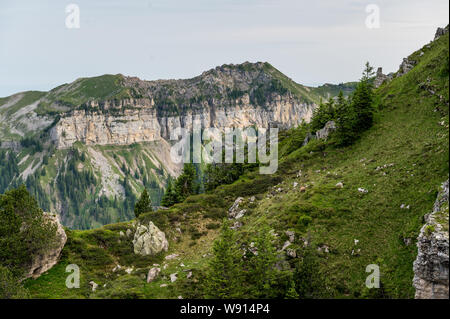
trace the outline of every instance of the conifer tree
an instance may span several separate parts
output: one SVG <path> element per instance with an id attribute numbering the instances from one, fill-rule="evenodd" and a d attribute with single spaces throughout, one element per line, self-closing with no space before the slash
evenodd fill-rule
<path id="1" fill-rule="evenodd" d="M 172 180 L 169 179 L 167 188 L 162 198 L 161 203 L 162 206 L 169 207 L 177 203 L 177 198 L 173 184 Z"/>
<path id="2" fill-rule="evenodd" d="M 258 253 L 251 258 L 248 273 L 249 281 L 253 283 L 254 294 L 256 298 L 271 298 L 275 297 L 276 291 L 273 287 L 277 280 L 278 272 L 275 266 L 277 259 L 276 250 L 272 242 L 273 238 L 267 225 L 264 225 L 258 235 L 255 241 L 255 245 Z"/>
<path id="3" fill-rule="evenodd" d="M 240 251 L 236 244 L 234 232 L 230 227 L 229 221 L 225 219 L 223 223 L 220 236 L 215 241 L 213 245 L 213 256 L 210 261 L 207 275 L 206 284 L 207 282 L 206 293 L 207 297 L 220 299 L 241 297 L 243 286 L 242 288 L 241 275 L 241 262 Z"/>
<path id="4" fill-rule="evenodd" d="M 190 163 L 185 163 L 181 175 L 177 179 L 175 183 L 175 191 L 177 198 L 177 202 L 181 202 L 185 199 L 190 195 L 194 194 L 195 189 L 196 171 L 194 164 Z"/>
<path id="5" fill-rule="evenodd" d="M 145 187 L 139 199 L 136 203 L 134 209 L 134 213 L 136 217 L 138 217 L 143 213 L 152 211 L 151 199 L 150 198 L 146 188 Z"/>

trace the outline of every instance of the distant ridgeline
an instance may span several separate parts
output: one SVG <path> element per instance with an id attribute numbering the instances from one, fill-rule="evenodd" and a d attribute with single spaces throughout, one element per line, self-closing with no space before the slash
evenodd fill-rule
<path id="1" fill-rule="evenodd" d="M 194 116 L 200 118 L 204 127 L 247 127 L 256 125 L 264 128 L 276 123 L 281 128 L 293 127 L 309 121 L 321 98 L 327 98 L 337 95 L 341 88 L 346 96 L 354 90 L 355 83 L 334 85 L 328 84 L 315 88 L 297 84 L 267 63 L 246 63 L 238 65 L 224 65 L 208 71 L 192 79 L 176 80 L 143 81 L 137 78 L 120 75 L 106 75 L 90 78 L 81 78 L 69 84 L 64 84 L 48 92 L 28 91 L 0 99 L 0 193 L 24 183 L 45 211 L 57 212 L 61 215 L 63 224 L 72 228 L 85 229 L 134 218 L 133 209 L 137 195 L 147 188 L 154 206 L 159 206 L 168 180 L 179 175 L 182 167 L 170 160 L 170 133 L 177 127 L 191 128 Z"/>

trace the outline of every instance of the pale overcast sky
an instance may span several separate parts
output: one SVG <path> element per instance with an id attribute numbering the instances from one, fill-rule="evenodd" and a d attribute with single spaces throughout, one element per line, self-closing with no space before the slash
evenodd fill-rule
<path id="1" fill-rule="evenodd" d="M 148 80 L 193 77 L 213 67 L 227 63 L 267 61 L 297 82 L 307 85 L 352 81 L 359 78 L 366 60 L 375 66 L 383 66 L 385 73 L 397 70 L 402 59 L 431 40 L 437 27 L 447 26 L 449 19 L 449 0 L 387 0 L 383 1 L 333 0 L 296 1 L 292 0 L 103 0 L 43 0 L 0 0 L 0 96 L 6 96 L 24 90 L 47 90 L 80 77 L 120 73 Z M 80 29 L 67 29 L 65 22 L 67 15 L 64 8 L 71 3 L 78 4 L 80 11 Z M 377 4 L 380 10 L 380 28 L 367 28 L 365 23 L 367 15 L 366 6 L 370 4 Z"/>

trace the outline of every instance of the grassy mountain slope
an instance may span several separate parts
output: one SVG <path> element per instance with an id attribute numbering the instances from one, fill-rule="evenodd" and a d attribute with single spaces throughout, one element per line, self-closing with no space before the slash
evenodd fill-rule
<path id="1" fill-rule="evenodd" d="M 277 244 L 280 248 L 287 239 L 285 230 L 295 231 L 295 242 L 291 246 L 301 258 L 306 241 L 314 249 L 320 265 L 317 270 L 325 280 L 326 288 L 321 297 L 353 298 L 357 297 L 413 298 L 414 294 L 412 284 L 413 272 L 412 265 L 417 253 L 416 240 L 425 214 L 430 212 L 441 183 L 449 177 L 449 102 L 448 53 L 449 39 L 447 34 L 410 56 L 418 62 L 410 72 L 380 87 L 376 92 L 378 109 L 374 125 L 351 147 L 337 148 L 332 138 L 327 141 L 313 141 L 301 148 L 306 131 L 303 127 L 280 133 L 280 152 L 282 156 L 277 174 L 260 176 L 257 171 L 249 171 L 233 184 L 220 186 L 211 193 L 193 196 L 169 209 L 145 214 L 138 218 L 142 221 L 151 220 L 166 233 L 170 243 L 169 253 L 179 253 L 179 259 L 165 261 L 162 255 L 143 258 L 133 255 L 131 240 L 120 236 L 120 232 L 132 228 L 132 222 L 109 225 L 91 231 L 68 231 L 68 241 L 59 264 L 37 280 L 28 280 L 25 285 L 36 298 L 85 297 L 159 298 L 202 297 L 199 289 L 209 255 L 212 240 L 218 235 L 217 227 L 238 195 L 245 198 L 241 207 L 248 210 L 242 219 L 243 225 L 237 232 L 240 242 L 250 242 L 256 230 L 266 221 L 279 236 Z M 63 271 L 68 263 L 76 263 L 81 267 L 82 285 L 80 289 L 66 289 L 64 284 L 67 274 Z M 370 264 L 380 265 L 382 288 L 375 293 L 365 288 L 366 268 Z M 145 282 L 145 275 L 154 262 L 168 267 L 150 285 Z M 111 271 L 116 263 L 136 269 L 130 274 Z M 88 282 L 93 280 L 101 285 L 96 292 L 91 292 Z M 170 282 L 169 275 L 177 271 L 180 278 L 174 283 Z M 292 266 L 300 259 L 286 257 Z M 193 277 L 187 280 L 186 269 L 193 271 Z M 336 186 L 337 182 L 343 182 L 343 189 Z M 367 189 L 367 193 L 358 192 L 358 188 Z"/>

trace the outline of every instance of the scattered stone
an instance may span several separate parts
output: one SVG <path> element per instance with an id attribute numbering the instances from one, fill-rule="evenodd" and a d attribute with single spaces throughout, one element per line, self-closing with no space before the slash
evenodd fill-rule
<path id="1" fill-rule="evenodd" d="M 243 222 L 238 221 L 234 222 L 233 226 L 230 227 L 230 228 L 235 230 L 241 228 L 243 224 L 241 223 Z"/>
<path id="2" fill-rule="evenodd" d="M 286 251 L 287 256 L 292 257 L 290 258 L 295 258 L 297 257 L 296 252 L 294 249 L 288 248 Z"/>
<path id="3" fill-rule="evenodd" d="M 169 286 L 166 284 L 161 284 L 160 286 L 161 288 Z"/>
<path id="4" fill-rule="evenodd" d="M 91 286 L 92 292 L 95 292 L 98 287 L 98 284 L 93 281 L 90 281 L 89 284 Z"/>
<path id="5" fill-rule="evenodd" d="M 120 237 L 124 237 L 125 235 L 126 234 L 122 231 L 120 231 L 119 234 Z"/>
<path id="6" fill-rule="evenodd" d="M 356 246 L 359 242 L 359 240 L 358 239 L 354 239 L 354 243 Z"/>
<path id="7" fill-rule="evenodd" d="M 298 185 L 298 183 L 296 182 L 295 183 L 294 181 L 293 186 L 295 189 Z"/>
<path id="8" fill-rule="evenodd" d="M 292 244 L 291 243 L 289 240 L 285 242 L 281 250 L 282 251 L 283 251 Z"/>
<path id="9" fill-rule="evenodd" d="M 245 209 L 240 211 L 239 211 L 237 215 L 236 214 L 235 219 L 239 219 L 243 217 L 245 215 L 246 211 Z"/>
<path id="10" fill-rule="evenodd" d="M 364 193 L 368 193 L 368 190 L 367 190 L 363 188 L 358 188 L 358 192 L 366 194 Z"/>
<path id="11" fill-rule="evenodd" d="M 177 273 L 173 273 L 175 274 L 171 274 L 170 277 L 171 282 L 175 282 L 177 279 Z"/>
<path id="12" fill-rule="evenodd" d="M 127 274 L 131 274 L 133 272 L 134 268 L 132 267 L 130 268 L 125 269 L 125 271 Z"/>
<path id="13" fill-rule="evenodd" d="M 286 231 L 285 233 L 291 243 L 293 243 L 295 239 L 295 233 L 292 231 Z"/>
<path id="14" fill-rule="evenodd" d="M 256 247 L 254 242 L 251 242 L 249 248 L 247 249 L 255 255 L 258 255 L 258 251 L 257 247 Z"/>
<path id="15" fill-rule="evenodd" d="M 147 277 L 147 283 L 149 283 L 151 282 L 157 277 L 161 270 L 160 268 L 154 267 L 149 270 Z"/>
<path id="16" fill-rule="evenodd" d="M 126 231 L 126 235 L 127 237 L 131 237 L 132 233 L 131 229 L 127 229 Z"/>
<path id="17" fill-rule="evenodd" d="M 188 279 L 190 279 L 192 276 L 192 271 L 189 271 L 189 272 L 186 277 Z"/>
<path id="18" fill-rule="evenodd" d="M 118 264 L 113 268 L 112 272 L 116 272 L 120 270 L 121 268 L 122 267 Z"/>
<path id="19" fill-rule="evenodd" d="M 330 253 L 329 252 L 329 247 L 327 245 L 323 245 L 317 248 L 319 249 L 316 249 L 320 252 Z"/>
<path id="20" fill-rule="evenodd" d="M 184 298 L 180 295 L 179 297 L 178 295 L 178 299 L 182 299 Z"/>
<path id="21" fill-rule="evenodd" d="M 250 201 L 251 202 L 253 203 L 256 199 L 255 196 L 251 196 Z"/>
<path id="22" fill-rule="evenodd" d="M 165 260 L 172 260 L 177 258 L 180 256 L 177 254 L 170 254 L 172 255 L 167 255 L 165 258 Z"/>
<path id="23" fill-rule="evenodd" d="M 343 183 L 342 182 L 338 182 L 335 186 L 338 188 L 343 188 Z"/>

